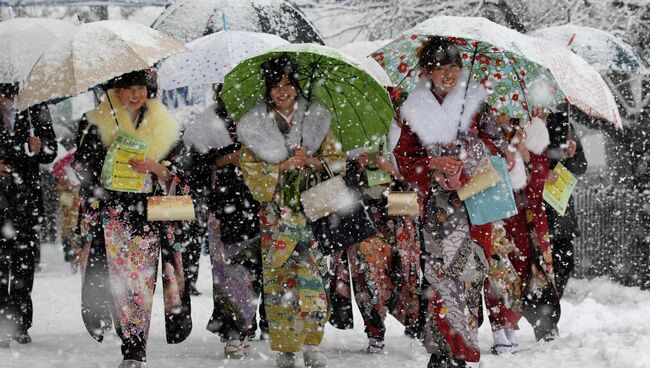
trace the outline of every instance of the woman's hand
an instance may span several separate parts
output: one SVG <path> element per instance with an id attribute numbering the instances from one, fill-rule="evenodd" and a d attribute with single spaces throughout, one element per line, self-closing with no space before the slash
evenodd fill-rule
<path id="1" fill-rule="evenodd" d="M 365 169 L 369 164 L 370 163 L 369 156 L 367 152 L 362 152 L 356 159 L 356 160 L 359 165 L 361 169 Z"/>
<path id="2" fill-rule="evenodd" d="M 11 167 L 7 164 L 4 163 L 4 160 L 0 159 L 0 177 L 6 177 L 10 175 L 11 173 Z"/>
<path id="3" fill-rule="evenodd" d="M 431 157 L 429 160 L 429 169 L 437 170 L 447 175 L 454 175 L 458 173 L 462 168 L 463 162 L 456 157 L 452 156 L 441 156 L 437 157 Z"/>
<path id="4" fill-rule="evenodd" d="M 153 160 L 149 159 L 142 160 L 130 160 L 129 164 L 134 171 L 145 174 L 152 173 L 156 175 L 158 179 L 158 181 L 167 184 L 170 180 L 171 176 L 167 168 L 161 164 Z"/>
<path id="5" fill-rule="evenodd" d="M 385 159 L 382 154 L 378 153 L 377 153 L 375 157 L 375 161 L 377 168 L 378 168 L 391 174 L 395 179 L 399 180 L 403 180 L 403 178 L 398 169 L 398 168 L 393 165 L 390 161 Z"/>

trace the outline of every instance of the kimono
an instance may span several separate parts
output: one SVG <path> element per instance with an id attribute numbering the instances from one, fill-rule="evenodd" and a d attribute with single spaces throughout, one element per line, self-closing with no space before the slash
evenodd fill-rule
<path id="1" fill-rule="evenodd" d="M 398 143 L 393 152 L 401 173 L 419 192 L 423 223 L 423 295 L 427 296 L 423 307 L 427 315 L 423 333 L 425 346 L 430 354 L 466 361 L 478 361 L 480 357 L 478 342 L 478 328 L 480 324 L 481 290 L 488 265 L 486 260 L 491 238 L 491 226 L 471 226 L 465 207 L 453 190 L 465 183 L 473 176 L 484 153 L 484 147 L 473 130 L 486 96 L 485 90 L 473 83 L 466 89 L 467 75 L 463 76 L 456 89 L 448 93 L 443 101 L 436 98 L 430 89 L 430 80 L 422 79 L 411 92 L 400 111 L 404 122 Z M 448 177 L 437 171 L 431 171 L 428 167 L 430 157 L 447 155 L 457 156 L 463 160 L 464 166 L 458 177 Z"/>
<path id="2" fill-rule="evenodd" d="M 181 165 L 182 161 L 181 128 L 158 100 L 148 99 L 140 114 L 141 119 L 134 123 L 114 90 L 109 90 L 106 99 L 96 109 L 86 113 L 79 127 L 76 153 L 72 164 L 77 172 L 81 183 L 80 195 L 81 199 L 79 228 L 82 245 L 81 271 L 82 275 L 82 317 L 88 331 L 92 337 L 101 342 L 105 332 L 113 323 L 121 340 L 124 359 L 146 361 L 146 349 L 159 259 L 162 259 L 162 275 L 164 294 L 166 337 L 168 343 L 181 343 L 191 332 L 190 300 L 184 286 L 181 252 L 183 241 L 182 222 L 148 222 L 146 214 L 147 197 L 159 195 L 172 188 L 164 188 L 153 175 L 149 175 L 143 193 L 118 192 L 102 188 L 100 177 L 108 149 L 118 131 L 149 141 L 146 157 L 165 164 L 176 182 L 182 175 Z M 181 192 L 169 194 L 187 194 L 190 187 L 182 186 Z"/>
<path id="3" fill-rule="evenodd" d="M 207 220 L 209 252 L 212 267 L 213 289 L 213 313 L 207 325 L 207 330 L 220 335 L 224 340 L 243 339 L 249 333 L 255 321 L 256 304 L 261 292 L 261 251 L 259 241 L 259 203 L 253 199 L 249 189 L 245 185 L 240 169 L 232 164 L 216 169 L 210 168 L 216 159 L 238 150 L 241 145 L 235 140 L 234 125 L 218 116 L 215 110 L 216 106 L 212 105 L 207 108 L 197 121 L 186 129 L 183 139 L 193 154 L 190 176 L 197 187 L 205 188 L 206 192 L 208 216 Z"/>
<path id="4" fill-rule="evenodd" d="M 296 352 L 302 350 L 303 345 L 319 345 L 323 337 L 324 325 L 328 319 L 328 301 L 324 279 L 327 272 L 321 252 L 301 209 L 295 206 L 300 201 L 295 196 L 305 187 L 296 188 L 303 178 L 310 182 L 315 174 L 307 169 L 280 172 L 279 163 L 289 158 L 294 147 L 302 146 L 308 154 L 319 158 L 335 172 L 344 171 L 345 158 L 336 139 L 330 130 L 331 114 L 325 106 L 316 101 L 308 102 L 299 96 L 292 120 L 293 124 L 285 134 L 279 128 L 276 113 L 269 110 L 263 101 L 257 104 L 242 118 L 237 126 L 238 137 L 242 144 L 241 165 L 245 180 L 255 199 L 261 203 L 260 216 L 264 302 L 268 319 L 271 350 L 283 352 Z"/>
<path id="5" fill-rule="evenodd" d="M 504 226 L 504 221 L 498 221 L 492 224 L 492 237 L 488 276 L 484 284 L 484 296 L 492 331 L 497 331 L 503 329 L 519 330 L 518 323 L 521 317 L 522 280 L 510 259 L 517 255 L 517 248 Z M 506 135 L 512 133 L 516 127 L 512 126 L 500 126 L 496 121 L 485 114 L 477 126 L 479 136 L 491 154 L 505 156 L 510 143 Z"/>
<path id="6" fill-rule="evenodd" d="M 388 312 L 406 326 L 415 327 L 418 321 L 419 307 L 418 279 L 419 275 L 419 243 L 416 238 L 416 229 L 411 219 L 398 217 L 388 217 L 385 212 L 386 202 L 382 192 L 387 188 L 382 187 L 368 188 L 363 181 L 365 173 L 355 161 L 349 161 L 346 173 L 346 181 L 350 187 L 358 187 L 364 195 L 364 203 L 377 228 L 377 233 L 368 237 L 362 241 L 332 255 L 330 278 L 330 293 L 333 306 L 333 313 L 330 321 L 335 327 L 343 329 L 353 328 L 352 301 L 352 290 L 363 319 L 368 338 L 383 341 L 386 329 L 384 322 Z"/>

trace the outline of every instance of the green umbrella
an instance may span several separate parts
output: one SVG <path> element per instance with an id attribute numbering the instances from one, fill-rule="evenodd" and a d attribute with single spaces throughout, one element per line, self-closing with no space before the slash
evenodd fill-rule
<path id="1" fill-rule="evenodd" d="M 223 89 L 220 95 L 233 119 L 238 120 L 258 102 L 264 99 L 265 87 L 260 65 L 285 53 L 297 64 L 299 82 L 305 98 L 309 101 L 318 100 L 329 108 L 332 113 L 332 122 L 331 129 L 343 145 L 343 151 L 368 145 L 388 132 L 393 111 L 388 93 L 360 64 L 336 50 L 328 47 L 312 44 L 291 44 L 281 46 L 243 61 L 226 75 Z"/>

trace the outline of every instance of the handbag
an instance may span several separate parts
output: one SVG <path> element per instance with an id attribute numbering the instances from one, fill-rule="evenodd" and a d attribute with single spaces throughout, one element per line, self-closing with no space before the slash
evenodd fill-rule
<path id="1" fill-rule="evenodd" d="M 338 178 L 336 183 L 331 187 L 338 188 L 337 197 L 342 193 L 348 193 L 353 200 L 348 203 L 343 209 L 330 212 L 328 215 L 312 220 L 309 224 L 315 239 L 319 242 L 323 254 L 328 255 L 358 243 L 367 238 L 378 233 L 378 229 L 370 216 L 366 207 L 363 201 L 363 195 L 359 192 L 354 192 L 346 186 L 342 176 L 333 177 Z M 331 171 L 326 163 L 324 163 L 327 173 L 332 177 Z M 332 181 L 332 179 L 320 183 L 320 185 Z M 310 196 L 316 192 L 313 192 L 304 198 L 310 198 Z M 311 191 L 314 187 L 307 191 Z"/>
<path id="2" fill-rule="evenodd" d="M 147 198 L 147 221 L 184 221 L 195 220 L 196 217 L 192 199 L 190 195 L 168 195 L 166 196 L 151 196 Z M 175 193 L 176 189 L 176 182 L 174 181 L 171 186 L 169 193 Z"/>
<path id="3" fill-rule="evenodd" d="M 338 211 L 348 210 L 354 207 L 356 200 L 346 185 L 341 175 L 334 176 L 331 171 L 328 165 L 324 162 L 324 166 L 329 175 L 330 179 L 322 181 L 308 190 L 303 191 L 300 195 L 300 200 L 305 214 L 310 221 L 315 221 Z"/>
<path id="4" fill-rule="evenodd" d="M 518 212 L 510 180 L 507 162 L 505 159 L 499 156 L 491 155 L 489 159 L 501 180 L 490 187 L 464 200 L 465 205 L 472 225 L 481 225 L 501 220 L 513 216 Z"/>
<path id="5" fill-rule="evenodd" d="M 496 170 L 492 161 L 487 155 L 480 160 L 475 174 L 467 184 L 457 190 L 457 193 L 460 200 L 463 201 L 493 186 L 502 181 L 502 178 Z"/>
<path id="6" fill-rule="evenodd" d="M 387 215 L 392 216 L 417 216 L 420 214 L 420 210 L 417 193 L 413 191 L 407 191 L 403 192 L 389 192 L 387 198 Z"/>

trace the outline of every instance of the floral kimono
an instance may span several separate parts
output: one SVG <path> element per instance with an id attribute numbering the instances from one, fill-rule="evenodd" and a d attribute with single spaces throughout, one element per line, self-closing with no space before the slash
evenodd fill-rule
<path id="1" fill-rule="evenodd" d="M 243 117 L 237 126 L 238 137 L 242 143 L 241 165 L 246 182 L 256 200 L 261 203 L 260 214 L 264 300 L 269 326 L 271 350 L 283 352 L 299 352 L 304 345 L 319 345 L 323 337 L 324 325 L 328 318 L 328 300 L 323 279 L 326 274 L 326 268 L 319 248 L 308 225 L 306 215 L 295 205 L 301 189 L 296 190 L 296 183 L 311 176 L 310 170 L 293 170 L 280 172 L 279 163 L 289 158 L 294 147 L 302 146 L 308 154 L 319 158 L 336 172 L 344 169 L 345 156 L 340 150 L 340 145 L 330 131 L 331 114 L 325 106 L 317 102 L 308 103 L 304 98 L 298 98 L 298 109 L 293 113 L 292 125 L 286 134 L 280 131 L 276 114 L 268 109 L 265 103 L 259 103 Z"/>
<path id="2" fill-rule="evenodd" d="M 417 187 L 421 198 L 421 208 L 423 216 L 423 248 L 424 276 L 423 295 L 429 295 L 426 305 L 427 317 L 423 332 L 426 350 L 432 354 L 467 361 L 478 361 L 480 357 L 478 342 L 478 328 L 480 323 L 481 291 L 488 266 L 486 256 L 490 249 L 491 226 L 472 226 L 463 204 L 454 191 L 474 175 L 480 159 L 484 156 L 484 147 L 473 130 L 485 98 L 485 91 L 474 83 L 466 89 L 463 82 L 468 80 L 466 74 L 455 90 L 450 92 L 443 101 L 436 98 L 429 88 L 430 81 L 423 79 L 411 92 L 400 110 L 404 121 L 399 142 L 393 151 L 400 170 L 405 179 Z M 459 177 L 447 177 L 440 172 L 428 170 L 430 157 L 448 155 L 459 157 L 464 165 Z"/>
<path id="3" fill-rule="evenodd" d="M 112 108 L 106 99 L 94 110 L 87 113 L 79 128 L 77 146 L 73 165 L 81 179 L 80 233 L 82 245 L 81 269 L 83 278 L 82 295 L 82 317 L 90 335 L 101 343 L 105 332 L 113 323 L 121 339 L 124 359 L 146 361 L 146 349 L 159 261 L 161 257 L 167 339 L 168 343 L 179 343 L 187 337 L 191 330 L 189 295 L 184 289 L 183 271 L 181 258 L 182 226 L 181 222 L 148 222 L 146 214 L 147 198 L 165 191 L 153 176 L 148 176 L 148 190 L 142 193 L 117 192 L 102 188 L 100 177 L 107 152 L 117 132 L 121 130 L 132 136 L 150 141 L 146 157 L 167 165 L 175 181 L 182 174 L 179 165 L 181 154 L 181 128 L 158 100 L 148 98 L 137 122 L 133 122 L 113 89 L 108 91 Z M 184 187 L 181 194 L 187 193 L 190 188 Z"/>

